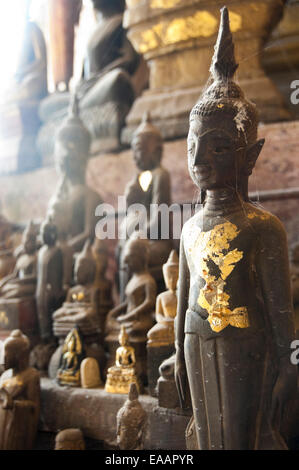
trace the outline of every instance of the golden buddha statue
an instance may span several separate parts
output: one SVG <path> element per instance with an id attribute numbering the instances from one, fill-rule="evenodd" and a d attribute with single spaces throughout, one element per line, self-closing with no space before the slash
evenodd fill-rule
<path id="1" fill-rule="evenodd" d="M 80 366 L 83 359 L 83 345 L 81 335 L 78 327 L 75 327 L 70 331 L 65 340 L 62 351 L 61 362 L 60 368 L 58 369 L 57 376 L 57 380 L 60 385 L 66 385 L 75 387 L 77 386 L 79 387 L 81 383 L 80 374 Z"/>
<path id="2" fill-rule="evenodd" d="M 136 373 L 135 368 L 136 361 L 134 348 L 129 345 L 129 337 L 123 325 L 119 337 L 120 346 L 116 352 L 116 358 L 115 365 L 108 369 L 107 378 L 105 389 L 108 393 L 113 393 L 128 394 L 130 389 L 130 384 L 135 383 L 139 391 L 140 388 L 139 383 Z"/>
<path id="3" fill-rule="evenodd" d="M 148 333 L 148 341 L 147 345 L 151 347 L 174 345 L 174 320 L 176 315 L 177 305 L 176 289 L 178 278 L 179 260 L 176 251 L 172 250 L 167 262 L 163 266 L 163 273 L 166 286 L 168 290 L 162 293 L 157 297 L 156 306 L 156 312 L 155 316 L 157 322 Z"/>

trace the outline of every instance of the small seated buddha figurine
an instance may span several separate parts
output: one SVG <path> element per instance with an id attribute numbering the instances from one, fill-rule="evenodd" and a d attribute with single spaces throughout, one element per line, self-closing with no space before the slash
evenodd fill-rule
<path id="1" fill-rule="evenodd" d="M 141 234 L 136 232 L 135 237 L 130 239 L 126 245 L 124 252 L 124 265 L 128 269 L 130 280 L 126 287 L 126 300 L 109 312 L 106 322 L 106 335 L 105 340 L 108 346 L 110 354 L 110 361 L 114 356 L 117 343 L 117 338 L 122 325 L 126 328 L 136 352 L 137 362 L 137 371 L 142 377 L 146 375 L 146 350 L 147 332 L 153 326 L 154 320 L 154 312 L 156 296 L 156 284 L 154 279 L 149 272 L 147 267 L 148 259 L 148 240 L 139 238 Z"/>
<path id="2" fill-rule="evenodd" d="M 37 277 L 36 278 L 37 266 L 37 240 L 36 242 L 37 235 L 36 230 L 32 222 L 30 222 L 23 234 L 23 254 L 19 256 L 13 273 L 3 278 L 0 282 L 0 299 L 17 299 L 31 296 L 34 297 L 35 293 Z"/>
<path id="3" fill-rule="evenodd" d="M 143 450 L 147 421 L 147 415 L 138 399 L 138 391 L 136 383 L 131 383 L 128 398 L 121 409 L 117 412 L 117 443 L 120 450 Z"/>
<path id="4" fill-rule="evenodd" d="M 121 128 L 135 98 L 135 92 L 142 91 L 137 89 L 134 77 L 140 63 L 140 58 L 132 46 L 122 25 L 125 6 L 125 0 L 92 0 L 98 23 L 88 42 L 84 60 L 82 78 L 76 88 L 84 121 L 92 133 L 95 140 L 115 139 L 119 141 Z M 66 92 L 52 94 L 43 101 L 40 108 L 40 115 L 45 124 L 40 135 L 41 149 L 51 151 L 51 132 L 55 127 L 55 123 L 65 116 L 70 100 L 70 93 Z"/>
<path id="5" fill-rule="evenodd" d="M 28 338 L 19 330 L 13 330 L 8 338 L 4 341 L 1 353 L 1 362 L 4 366 L 5 371 L 0 378 L 0 450 L 31 450 L 33 446 L 37 430 L 40 408 L 40 379 L 38 371 L 28 366 L 30 345 Z"/>
<path id="6" fill-rule="evenodd" d="M 63 283 L 63 259 L 61 249 L 56 245 L 57 237 L 57 230 L 51 219 L 45 221 L 41 227 L 42 240 L 44 244 L 40 249 L 38 254 L 37 275 L 37 279 L 36 298 L 40 338 L 44 341 L 49 341 L 52 337 L 52 314 L 62 302 L 63 298 L 62 281 Z"/>
<path id="7" fill-rule="evenodd" d="M 100 322 L 98 312 L 98 289 L 94 287 L 94 282 L 96 270 L 96 264 L 92 255 L 90 240 L 86 241 L 83 251 L 77 256 L 74 269 L 75 286 L 69 289 L 66 300 L 60 308 L 53 313 L 53 328 L 55 336 L 64 338 L 71 329 L 77 325 L 80 329 L 83 336 L 95 335 L 100 333 Z"/>
<path id="8" fill-rule="evenodd" d="M 124 326 L 122 326 L 119 337 L 119 341 L 120 347 L 117 348 L 116 353 L 115 365 L 109 368 L 107 374 L 107 378 L 105 386 L 105 390 L 109 393 L 113 393 L 128 394 L 130 389 L 130 384 L 134 382 L 139 390 L 139 381 L 137 376 L 135 367 L 136 361 L 134 348 L 129 345 L 129 337 Z"/>
<path id="9" fill-rule="evenodd" d="M 96 274 L 94 284 L 95 288 L 98 289 L 99 296 L 98 301 L 98 309 L 101 326 L 101 330 L 104 334 L 105 324 L 106 318 L 108 313 L 111 309 L 113 305 L 112 294 L 112 282 L 106 278 L 106 273 L 108 265 L 108 254 L 107 247 L 105 241 L 95 238 L 92 248 L 92 253 L 96 263 Z"/>
<path id="10" fill-rule="evenodd" d="M 60 177 L 60 180 L 48 206 L 47 215 L 51 216 L 57 227 L 59 241 L 63 233 L 67 238 L 67 244 L 76 252 L 81 250 L 86 240 L 94 238 L 96 221 L 95 212 L 96 207 L 102 202 L 100 196 L 89 188 L 85 182 L 86 167 L 89 155 L 90 141 L 90 135 L 88 131 L 84 126 L 79 116 L 78 102 L 75 94 L 68 116 L 59 129 L 55 141 L 55 161 L 57 173 Z M 67 214 L 68 226 L 67 228 L 64 223 L 60 225 L 61 214 Z"/>
<path id="11" fill-rule="evenodd" d="M 188 141 L 188 164 L 190 176 L 199 189 L 205 192 L 203 206 L 184 225 L 181 237 L 178 290 L 178 305 L 176 321 L 176 345 L 175 378 L 181 405 L 185 405 L 187 377 L 190 389 L 198 450 L 224 450 L 287 449 L 281 432 L 282 420 L 287 405 L 297 393 L 298 368 L 290 360 L 290 346 L 295 337 L 294 321 L 286 234 L 283 225 L 275 216 L 249 202 L 248 181 L 264 143 L 257 138 L 258 118 L 255 105 L 246 99 L 243 92 L 233 79 L 237 67 L 227 8 L 222 8 L 220 27 L 211 67 L 212 81 L 190 113 Z"/>
<path id="12" fill-rule="evenodd" d="M 156 303 L 156 310 L 155 314 L 157 323 L 150 329 L 147 335 L 147 347 L 148 379 L 149 393 L 156 396 L 156 386 L 159 375 L 159 365 L 174 352 L 174 320 L 176 315 L 177 307 L 176 287 L 178 279 L 178 269 L 179 261 L 176 251 L 172 250 L 168 260 L 163 266 L 163 270 L 164 278 L 168 291 L 162 293 L 158 295 Z"/>
<path id="13" fill-rule="evenodd" d="M 60 366 L 57 372 L 57 380 L 60 385 L 65 385 L 75 387 L 80 387 L 81 383 L 80 370 L 81 363 L 84 358 L 84 353 L 82 336 L 78 327 L 74 327 L 68 334 L 65 340 L 63 345 L 61 357 Z"/>
<path id="14" fill-rule="evenodd" d="M 128 210 L 127 215 L 122 224 L 122 239 L 119 244 L 118 253 L 120 272 L 119 284 L 120 288 L 120 299 L 124 299 L 125 288 L 128 280 L 125 270 L 123 269 L 124 257 L 124 247 L 136 229 L 137 224 L 140 230 L 144 232 L 149 240 L 149 270 L 155 279 L 158 285 L 158 291 L 163 291 L 164 285 L 162 271 L 162 266 L 167 260 L 172 247 L 172 240 L 168 239 L 162 239 L 161 226 L 158 214 L 152 209 L 157 205 L 166 204 L 168 207 L 171 203 L 171 192 L 170 177 L 169 173 L 161 164 L 163 149 L 163 144 L 162 137 L 158 129 L 152 125 L 149 114 L 145 114 L 142 122 L 135 132 L 132 141 L 133 158 L 137 168 L 136 174 L 132 181 L 128 183 L 125 191 L 126 203 L 128 209 L 136 203 L 143 205 L 148 213 L 143 227 L 139 226 L 138 210 Z"/>

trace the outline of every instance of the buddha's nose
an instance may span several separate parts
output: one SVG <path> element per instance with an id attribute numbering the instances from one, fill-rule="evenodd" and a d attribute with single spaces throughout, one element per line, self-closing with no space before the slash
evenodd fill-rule
<path id="1" fill-rule="evenodd" d="M 204 141 L 203 140 L 199 140 L 197 143 L 195 150 L 194 157 L 194 166 L 204 165 L 208 164 L 206 153 L 206 145 Z"/>

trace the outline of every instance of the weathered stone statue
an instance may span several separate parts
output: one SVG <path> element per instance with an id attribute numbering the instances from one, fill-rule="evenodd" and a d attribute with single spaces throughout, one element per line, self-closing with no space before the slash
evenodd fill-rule
<path id="1" fill-rule="evenodd" d="M 68 334 L 64 342 L 61 355 L 60 366 L 57 372 L 57 380 L 60 385 L 65 385 L 75 387 L 80 387 L 81 383 L 80 372 L 80 366 L 84 356 L 83 340 L 82 339 L 81 333 L 78 327 L 74 327 Z"/>
<path id="2" fill-rule="evenodd" d="M 97 360 L 91 357 L 86 357 L 82 362 L 80 367 L 81 385 L 82 388 L 96 388 L 100 387 L 101 383 L 101 379 L 100 375 L 99 366 Z"/>
<path id="3" fill-rule="evenodd" d="M 1 363 L 4 365 L 5 371 L 1 376 L 0 381 L 0 450 L 30 450 L 33 446 L 37 430 L 40 408 L 40 381 L 38 371 L 28 366 L 30 344 L 28 338 L 22 334 L 21 330 L 14 330 L 4 342 L 3 346 Z"/>
<path id="4" fill-rule="evenodd" d="M 191 394 L 198 449 L 281 449 L 286 447 L 280 433 L 281 418 L 287 402 L 297 390 L 297 367 L 290 363 L 290 345 L 294 337 L 294 326 L 286 236 L 283 226 L 276 217 L 248 202 L 248 180 L 264 143 L 257 140 L 257 114 L 255 106 L 245 98 L 241 89 L 232 79 L 237 68 L 227 8 L 222 8 L 219 34 L 211 67 L 213 81 L 191 112 L 188 140 L 188 162 L 190 175 L 196 185 L 206 193 L 203 208 L 184 225 L 181 240 L 176 337 L 176 381 L 182 406 L 185 400 L 187 375 Z"/>
<path id="5" fill-rule="evenodd" d="M 101 332 L 104 332 L 106 318 L 108 313 L 111 309 L 113 305 L 112 294 L 112 282 L 106 278 L 106 273 L 108 265 L 108 254 L 107 247 L 105 241 L 95 238 L 92 248 L 92 253 L 96 263 L 96 272 L 94 284 L 95 287 L 98 291 L 98 309 L 100 321 Z"/>
<path id="6" fill-rule="evenodd" d="M 147 416 L 138 399 L 138 390 L 136 384 L 131 383 L 128 398 L 121 409 L 117 412 L 117 443 L 120 450 L 143 450 L 144 446 L 144 442 L 147 420 Z"/>
<path id="7" fill-rule="evenodd" d="M 0 282 L 0 298 L 11 299 L 20 298 L 30 296 L 34 296 L 36 287 L 37 252 L 36 251 L 37 246 L 36 239 L 36 230 L 32 223 L 30 222 L 23 234 L 23 248 L 24 252 L 18 259 L 13 273 L 3 278 Z"/>
<path id="8" fill-rule="evenodd" d="M 125 394 L 129 393 L 131 383 L 135 383 L 139 389 L 140 386 L 135 367 L 136 363 L 136 360 L 134 348 L 129 345 L 129 337 L 124 326 L 122 326 L 119 338 L 118 337 L 120 346 L 116 349 L 115 365 L 108 369 L 107 380 L 105 386 L 105 390 L 110 393 L 116 393 Z"/>
<path id="9" fill-rule="evenodd" d="M 93 0 L 94 7 L 98 18 L 98 25 L 92 34 L 88 43 L 81 82 L 77 85 L 77 92 L 84 122 L 92 133 L 97 149 L 119 146 L 120 131 L 124 123 L 125 118 L 135 98 L 135 86 L 133 76 L 138 67 L 140 59 L 127 38 L 126 33 L 122 25 L 125 0 Z M 70 93 L 64 92 L 51 95 L 45 99 L 40 108 L 40 115 L 45 124 L 40 135 L 40 145 L 42 152 L 51 153 L 52 142 L 49 138 L 49 131 L 55 129 L 55 123 L 65 116 L 70 99 Z"/>
<path id="10" fill-rule="evenodd" d="M 59 182 L 54 194 L 49 203 L 47 215 L 52 217 L 53 222 L 57 225 L 58 235 L 59 240 L 67 235 L 67 243 L 75 252 L 81 250 L 86 240 L 94 238 L 96 221 L 95 212 L 96 207 L 102 202 L 99 195 L 86 186 L 85 179 L 86 167 L 89 154 L 90 140 L 90 134 L 84 126 L 79 116 L 77 99 L 75 95 L 69 114 L 56 135 L 55 148 L 55 159 L 57 171 L 60 177 Z M 62 227 L 59 223 L 63 213 L 69 222 L 68 227 L 63 222 Z"/>
<path id="11" fill-rule="evenodd" d="M 163 149 L 163 143 L 161 135 L 158 129 L 154 127 L 151 123 L 149 114 L 145 114 L 142 122 L 134 134 L 132 142 L 133 157 L 137 168 L 136 174 L 132 181 L 128 183 L 125 193 L 127 208 L 137 203 L 143 205 L 147 214 L 142 227 L 138 223 L 140 220 L 138 209 L 128 210 L 128 214 L 122 224 L 123 238 L 119 245 L 120 285 L 120 296 L 123 300 L 126 284 L 128 279 L 123 268 L 124 257 L 123 256 L 123 249 L 128 239 L 137 227 L 144 232 L 150 241 L 149 246 L 149 269 L 153 276 L 156 280 L 160 291 L 164 289 L 162 270 L 162 265 L 166 262 L 172 247 L 172 241 L 169 239 L 162 239 L 162 229 L 158 214 L 154 209 L 153 204 L 160 205 L 162 204 L 171 205 L 171 194 L 170 177 L 169 173 L 161 164 Z"/>
<path id="12" fill-rule="evenodd" d="M 37 277 L 36 299 L 40 337 L 44 341 L 48 341 L 53 337 L 52 328 L 52 314 L 62 302 L 63 298 L 63 292 L 62 288 L 63 278 L 63 259 L 61 249 L 56 246 L 57 234 L 57 230 L 51 219 L 44 222 L 41 228 L 42 239 L 44 244 L 40 249 L 38 254 Z"/>
<path id="13" fill-rule="evenodd" d="M 74 450 L 85 450 L 85 443 L 83 434 L 81 430 L 74 428 L 70 428 L 59 432 L 56 436 L 55 441 L 55 450 L 62 450 L 64 451 L 69 450 L 73 451 Z"/>
<path id="14" fill-rule="evenodd" d="M 158 295 L 156 303 L 156 323 L 147 334 L 148 339 L 147 344 L 148 372 L 150 394 L 155 395 L 157 381 L 159 377 L 159 367 L 162 362 L 174 353 L 174 321 L 177 310 L 177 304 L 176 289 L 178 278 L 179 261 L 176 251 L 172 250 L 168 260 L 163 266 L 163 271 L 165 283 L 168 290 Z"/>
<path id="15" fill-rule="evenodd" d="M 146 376 L 146 350 L 147 332 L 153 326 L 154 320 L 154 312 L 156 297 L 156 284 L 154 279 L 148 271 L 148 240 L 138 238 L 139 234 L 136 232 L 135 238 L 131 238 L 126 245 L 123 254 L 123 261 L 128 270 L 130 280 L 126 287 L 126 300 L 108 313 L 106 324 L 106 331 L 107 335 L 105 339 L 108 344 L 110 354 L 110 358 L 114 357 L 117 341 L 121 326 L 125 327 L 136 352 L 137 362 L 137 371 L 142 376 Z"/>

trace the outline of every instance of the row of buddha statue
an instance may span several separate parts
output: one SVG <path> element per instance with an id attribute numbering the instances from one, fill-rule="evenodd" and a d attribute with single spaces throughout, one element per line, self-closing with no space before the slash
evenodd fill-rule
<path id="1" fill-rule="evenodd" d="M 15 274 L 1 284 L 0 299 L 4 317 L 13 318 L 32 312 L 28 303 L 16 304 L 12 302 L 20 293 L 22 300 L 35 294 L 40 336 L 48 346 L 50 337 L 58 339 L 58 346 L 50 360 L 49 375 L 63 385 L 80 386 L 82 360 L 90 358 L 97 360 L 107 393 L 127 393 L 131 387 L 141 391 L 146 385 L 151 395 L 159 397 L 159 403 L 171 402 L 173 406 L 192 407 L 193 417 L 187 432 L 193 436 L 195 449 L 286 449 L 286 437 L 282 433 L 284 412 L 297 394 L 298 369 L 290 360 L 291 346 L 295 332 L 286 236 L 284 228 L 277 218 L 249 201 L 248 181 L 264 143 L 257 138 L 258 118 L 255 105 L 246 99 L 241 89 L 233 80 L 237 67 L 227 7 L 221 10 L 221 22 L 211 69 L 211 82 L 190 113 L 190 131 L 188 137 L 188 166 L 191 178 L 202 194 L 203 206 L 185 224 L 182 231 L 179 259 L 170 241 L 148 239 L 151 225 L 159 224 L 158 220 L 149 216 L 141 227 L 119 243 L 118 256 L 120 303 L 113 308 L 105 304 L 105 312 L 101 318 L 99 306 L 103 305 L 103 297 L 98 295 L 95 282 L 97 267 L 91 248 L 95 228 L 94 213 L 99 197 L 86 186 L 84 178 L 90 140 L 78 113 L 78 103 L 75 97 L 69 116 L 58 133 L 55 149 L 60 181 L 50 202 L 46 221 L 42 226 L 44 242 L 36 258 L 36 244 L 31 225 L 27 231 Z M 170 204 L 170 182 L 168 173 L 161 165 L 162 141 L 147 115 L 135 134 L 131 145 L 138 172 L 126 191 L 128 205 L 139 201 L 147 208 L 151 202 Z M 74 273 L 70 281 L 62 284 L 68 263 L 64 263 L 63 247 L 75 254 Z M 134 225 L 134 213 L 128 213 L 126 223 Z M 163 273 L 167 288 L 166 293 L 161 281 Z M 61 247 L 56 251 L 56 240 L 62 240 Z M 82 377 L 89 368 L 82 365 Z"/>

